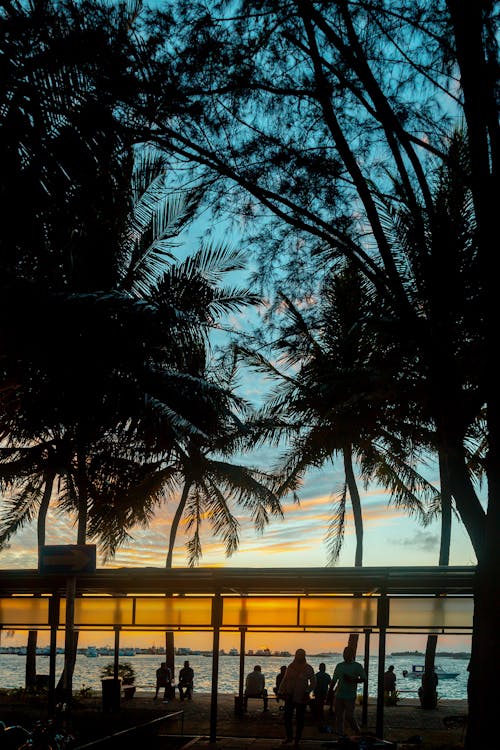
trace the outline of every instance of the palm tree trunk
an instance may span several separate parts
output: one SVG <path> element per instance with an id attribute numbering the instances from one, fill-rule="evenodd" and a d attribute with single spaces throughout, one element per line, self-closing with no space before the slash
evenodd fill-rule
<path id="1" fill-rule="evenodd" d="M 174 547 L 179 524 L 182 517 L 189 494 L 190 489 L 192 484 L 192 480 L 185 480 L 180 502 L 179 503 L 173 518 L 170 533 L 168 551 L 166 561 L 166 568 L 168 569 L 172 568 L 173 554 Z"/>
<path id="2" fill-rule="evenodd" d="M 77 476 L 76 487 L 78 495 L 78 513 L 77 544 L 84 545 L 86 541 L 87 515 L 88 509 L 88 493 L 86 463 L 86 455 L 85 451 L 80 449 L 77 458 Z M 65 650 L 63 671 L 57 685 L 56 691 L 61 694 L 66 701 L 72 700 L 72 680 L 77 656 L 78 638 L 78 631 L 74 631 L 72 637 L 65 640 Z"/>
<path id="3" fill-rule="evenodd" d="M 452 514 L 452 496 L 449 478 L 448 466 L 441 449 L 439 455 L 440 480 L 441 490 L 441 534 L 439 560 L 439 566 L 449 566 L 451 536 Z"/>
<path id="4" fill-rule="evenodd" d="M 37 637 L 37 630 L 30 630 L 28 634 L 26 653 L 25 676 L 25 688 L 27 689 L 34 688 L 36 684 L 36 659 Z"/>
<path id="5" fill-rule="evenodd" d="M 88 493 L 87 482 L 86 455 L 85 451 L 80 450 L 78 454 L 77 490 L 78 492 L 78 516 L 77 539 L 77 544 L 85 545 L 86 541 L 87 520 L 88 508 Z"/>
<path id="6" fill-rule="evenodd" d="M 191 480 L 186 480 L 183 487 L 181 498 L 173 518 L 169 538 L 169 544 L 166 561 L 166 569 L 172 569 L 173 554 L 178 528 L 184 512 L 192 482 Z M 169 669 L 173 679 L 175 680 L 175 639 L 173 631 L 165 631 L 165 647 L 167 668 Z"/>
<path id="7" fill-rule="evenodd" d="M 438 636 L 435 634 L 429 634 L 427 638 L 425 657 L 424 675 L 422 677 L 422 681 L 421 704 L 423 709 L 433 709 L 437 707 L 437 695 L 434 683 L 430 678 L 434 671 L 436 649 Z"/>
<path id="8" fill-rule="evenodd" d="M 361 502 L 352 462 L 352 448 L 350 444 L 343 449 L 344 470 L 346 481 L 349 491 L 353 513 L 356 540 L 355 563 L 355 567 L 361 567 L 363 563 L 363 522 L 362 517 Z M 357 652 L 359 637 L 359 633 L 350 633 L 347 644 L 353 651 L 355 655 Z"/>
<path id="9" fill-rule="evenodd" d="M 344 470 L 347 484 L 349 491 L 353 513 L 356 539 L 355 566 L 359 567 L 363 565 L 363 523 L 360 497 L 353 468 L 352 459 L 352 448 L 350 444 L 343 447 Z"/>
<path id="10" fill-rule="evenodd" d="M 439 449 L 439 463 L 441 494 L 441 533 L 439 557 L 439 565 L 445 566 L 449 565 L 451 534 L 452 512 L 452 497 L 449 478 L 448 464 L 443 450 Z M 438 636 L 434 634 L 429 634 L 427 638 L 425 657 L 425 664 L 424 671 L 429 674 L 433 673 L 435 666 L 435 656 L 437 645 Z M 429 681 L 423 679 L 422 686 L 422 697 L 421 702 L 423 708 L 435 708 L 437 704 L 437 697 L 434 685 Z"/>
<path id="11" fill-rule="evenodd" d="M 37 521 L 37 533 L 38 551 L 45 545 L 46 527 L 46 520 L 52 492 L 55 475 L 54 471 L 51 469 L 45 473 L 44 482 L 44 491 L 40 505 Z M 36 672 L 37 674 L 36 660 L 37 638 L 38 632 L 34 630 L 28 633 L 26 660 L 25 683 L 25 688 L 34 687 L 36 684 Z"/>

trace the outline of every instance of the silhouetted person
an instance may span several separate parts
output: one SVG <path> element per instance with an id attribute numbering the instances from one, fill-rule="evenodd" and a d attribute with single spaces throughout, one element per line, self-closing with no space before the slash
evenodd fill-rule
<path id="1" fill-rule="evenodd" d="M 296 726 L 295 731 L 295 747 L 299 746 L 304 726 L 305 712 L 311 693 L 315 687 L 315 676 L 313 668 L 306 662 L 306 654 L 304 649 L 297 649 L 293 662 L 288 666 L 280 685 L 278 695 L 285 700 L 284 719 L 286 737 L 282 744 L 292 744 L 293 740 L 293 716 L 295 711 Z"/>
<path id="2" fill-rule="evenodd" d="M 178 687 L 180 700 L 183 701 L 185 697 L 190 701 L 192 698 L 192 694 L 194 678 L 194 671 L 190 666 L 189 661 L 185 660 L 183 668 L 179 671 L 179 680 Z"/>
<path id="3" fill-rule="evenodd" d="M 326 665 L 323 663 L 319 663 L 319 670 L 315 676 L 316 683 L 314 689 L 314 713 L 317 719 L 321 722 L 323 721 L 323 716 L 324 706 L 326 701 L 331 680 L 331 676 L 326 671 Z"/>
<path id="4" fill-rule="evenodd" d="M 280 667 L 280 671 L 276 676 L 275 681 L 275 685 L 273 688 L 273 692 L 275 693 L 278 704 L 280 700 L 280 699 L 278 695 L 280 685 L 283 678 L 285 674 L 287 668 L 285 664 Z"/>
<path id="5" fill-rule="evenodd" d="M 265 678 L 262 673 L 260 665 L 255 665 L 253 671 L 248 674 L 246 678 L 243 704 L 245 712 L 247 708 L 248 697 L 256 698 L 255 697 L 263 699 L 264 711 L 268 711 L 268 693 L 265 687 Z"/>
<path id="6" fill-rule="evenodd" d="M 394 697 L 396 689 L 396 676 L 394 671 L 394 667 L 392 664 L 384 674 L 384 693 L 386 693 L 388 697 Z"/>
<path id="7" fill-rule="evenodd" d="M 171 679 L 171 674 L 170 670 L 167 666 L 166 662 L 162 662 L 160 666 L 156 671 L 156 690 L 154 698 L 156 701 L 160 688 L 164 688 L 164 695 L 163 700 L 168 703 Z"/>
<path id="8" fill-rule="evenodd" d="M 344 661 L 338 664 L 335 668 L 332 681 L 334 687 L 338 684 L 335 696 L 334 708 L 335 710 L 335 724 L 337 733 L 341 735 L 345 734 L 345 721 L 348 722 L 355 734 L 359 734 L 360 730 L 359 726 L 354 716 L 354 712 L 357 693 L 357 687 L 358 683 L 363 683 L 366 679 L 366 675 L 362 665 L 355 661 L 355 654 L 353 649 L 349 646 L 344 649 L 343 654 Z"/>

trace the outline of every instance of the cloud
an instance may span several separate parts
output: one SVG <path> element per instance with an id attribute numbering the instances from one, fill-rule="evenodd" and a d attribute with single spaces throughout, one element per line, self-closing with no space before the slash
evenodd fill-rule
<path id="1" fill-rule="evenodd" d="M 439 534 L 431 534 L 421 530 L 417 530 L 412 537 L 403 538 L 398 540 L 392 540 L 392 543 L 407 548 L 411 548 L 427 552 L 433 552 L 438 548 L 439 542 Z"/>

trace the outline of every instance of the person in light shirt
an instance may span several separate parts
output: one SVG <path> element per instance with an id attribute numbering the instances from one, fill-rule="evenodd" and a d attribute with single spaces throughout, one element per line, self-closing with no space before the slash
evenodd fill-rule
<path id="1" fill-rule="evenodd" d="M 348 646 L 344 650 L 343 655 L 344 661 L 338 664 L 335 668 L 332 679 L 332 685 L 334 689 L 337 685 L 335 696 L 335 724 L 337 733 L 341 735 L 345 735 L 345 723 L 347 722 L 355 734 L 359 734 L 360 730 L 359 726 L 354 716 L 354 712 L 357 693 L 357 685 L 366 681 L 366 674 L 361 664 L 355 661 L 355 654 L 352 648 Z"/>
<path id="2" fill-rule="evenodd" d="M 253 671 L 248 674 L 246 678 L 244 697 L 244 709 L 247 710 L 247 701 L 248 697 L 262 697 L 264 705 L 264 711 L 268 711 L 268 695 L 267 690 L 265 687 L 265 678 L 262 672 L 260 665 L 255 665 Z"/>

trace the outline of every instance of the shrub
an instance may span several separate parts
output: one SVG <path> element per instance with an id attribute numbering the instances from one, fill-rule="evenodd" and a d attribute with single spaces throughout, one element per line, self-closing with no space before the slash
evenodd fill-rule
<path id="1" fill-rule="evenodd" d="M 128 662 L 123 662 L 118 665 L 118 677 L 122 679 L 122 684 L 126 685 L 130 685 L 134 684 L 136 675 L 134 667 Z M 101 678 L 112 677 L 114 676 L 114 664 L 111 663 L 104 666 L 101 671 Z"/>
<path id="2" fill-rule="evenodd" d="M 399 700 L 399 692 L 396 690 L 391 693 L 390 695 L 386 690 L 384 693 L 384 705 L 387 706 L 396 706 Z"/>

